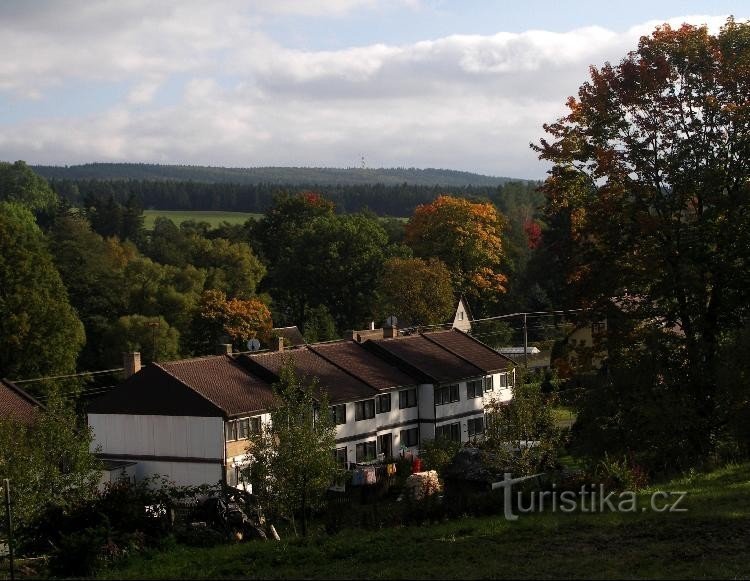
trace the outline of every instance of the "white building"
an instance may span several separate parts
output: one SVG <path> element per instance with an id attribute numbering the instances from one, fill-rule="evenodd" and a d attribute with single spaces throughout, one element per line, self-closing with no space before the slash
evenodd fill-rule
<path id="1" fill-rule="evenodd" d="M 246 450 L 249 435 L 269 419 L 267 411 L 274 398 L 270 385 L 277 381 L 284 358 L 291 358 L 299 374 L 306 379 L 316 378 L 327 393 L 337 430 L 335 454 L 343 464 L 397 456 L 407 452 L 417 454 L 422 442 L 438 435 L 466 442 L 484 431 L 484 404 L 491 398 L 510 400 L 516 373 L 511 360 L 457 329 L 399 336 L 395 329 L 385 329 L 378 339 L 350 340 L 309 345 L 287 350 L 234 357 L 226 355 L 150 365 L 141 370 L 131 364 L 132 375 L 121 386 L 91 404 L 88 421 L 94 432 L 93 450 L 98 446 L 102 457 L 113 460 L 137 462 L 135 471 L 137 479 L 160 473 L 180 484 L 216 483 L 220 480 L 236 486 L 239 469 L 247 464 Z"/>

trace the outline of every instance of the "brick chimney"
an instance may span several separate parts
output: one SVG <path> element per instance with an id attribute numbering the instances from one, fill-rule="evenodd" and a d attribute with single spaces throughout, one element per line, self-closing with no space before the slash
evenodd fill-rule
<path id="1" fill-rule="evenodd" d="M 137 373 L 141 370 L 141 356 L 140 352 L 123 352 L 123 361 L 124 373 L 125 379 Z"/>
<path id="2" fill-rule="evenodd" d="M 277 338 L 277 343 L 275 351 L 279 351 L 280 352 L 284 351 L 285 346 L 284 343 L 284 337 L 280 336 L 278 337 Z"/>
<path id="3" fill-rule="evenodd" d="M 232 343 L 219 343 L 216 348 L 216 355 L 232 355 L 233 351 Z"/>
<path id="4" fill-rule="evenodd" d="M 384 326 L 383 329 L 383 338 L 391 338 L 398 337 L 398 327 L 394 325 L 395 326 Z"/>

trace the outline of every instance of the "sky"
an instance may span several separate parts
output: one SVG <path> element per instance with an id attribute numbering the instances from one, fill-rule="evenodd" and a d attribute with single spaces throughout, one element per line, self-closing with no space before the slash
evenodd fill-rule
<path id="1" fill-rule="evenodd" d="M 243 1 L 141 0 L 1 0 L 0 13 L 0 160 L 59 165 L 111 161 L 248 167 L 261 166 L 352 167 L 364 163 L 369 167 L 435 167 L 530 179 L 543 179 L 546 169 L 528 145 L 544 137 L 543 125 L 565 114 L 564 103 L 587 78 L 589 66 L 618 61 L 658 24 L 705 24 L 716 32 L 730 14 L 743 21 L 750 17 L 750 2 L 673 0 L 613 2 L 446 0 L 247 0 Z"/>

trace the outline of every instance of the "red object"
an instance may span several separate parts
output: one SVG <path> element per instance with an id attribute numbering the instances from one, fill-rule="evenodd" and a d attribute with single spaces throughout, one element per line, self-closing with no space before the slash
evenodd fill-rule
<path id="1" fill-rule="evenodd" d="M 416 458 L 413 460 L 412 467 L 412 473 L 422 472 L 422 463 L 420 458 Z"/>

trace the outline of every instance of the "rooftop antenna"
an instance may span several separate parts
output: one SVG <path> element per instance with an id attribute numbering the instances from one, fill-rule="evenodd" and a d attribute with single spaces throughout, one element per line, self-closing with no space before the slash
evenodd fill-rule
<path id="1" fill-rule="evenodd" d="M 251 339 L 247 341 L 247 346 L 248 350 L 252 352 L 256 352 L 260 350 L 260 345 L 261 347 L 259 340 L 255 338 Z"/>
<path id="2" fill-rule="evenodd" d="M 152 361 L 155 362 L 157 361 L 157 330 L 160 326 L 160 320 L 150 322 L 146 324 L 152 328 L 153 354 Z"/>

